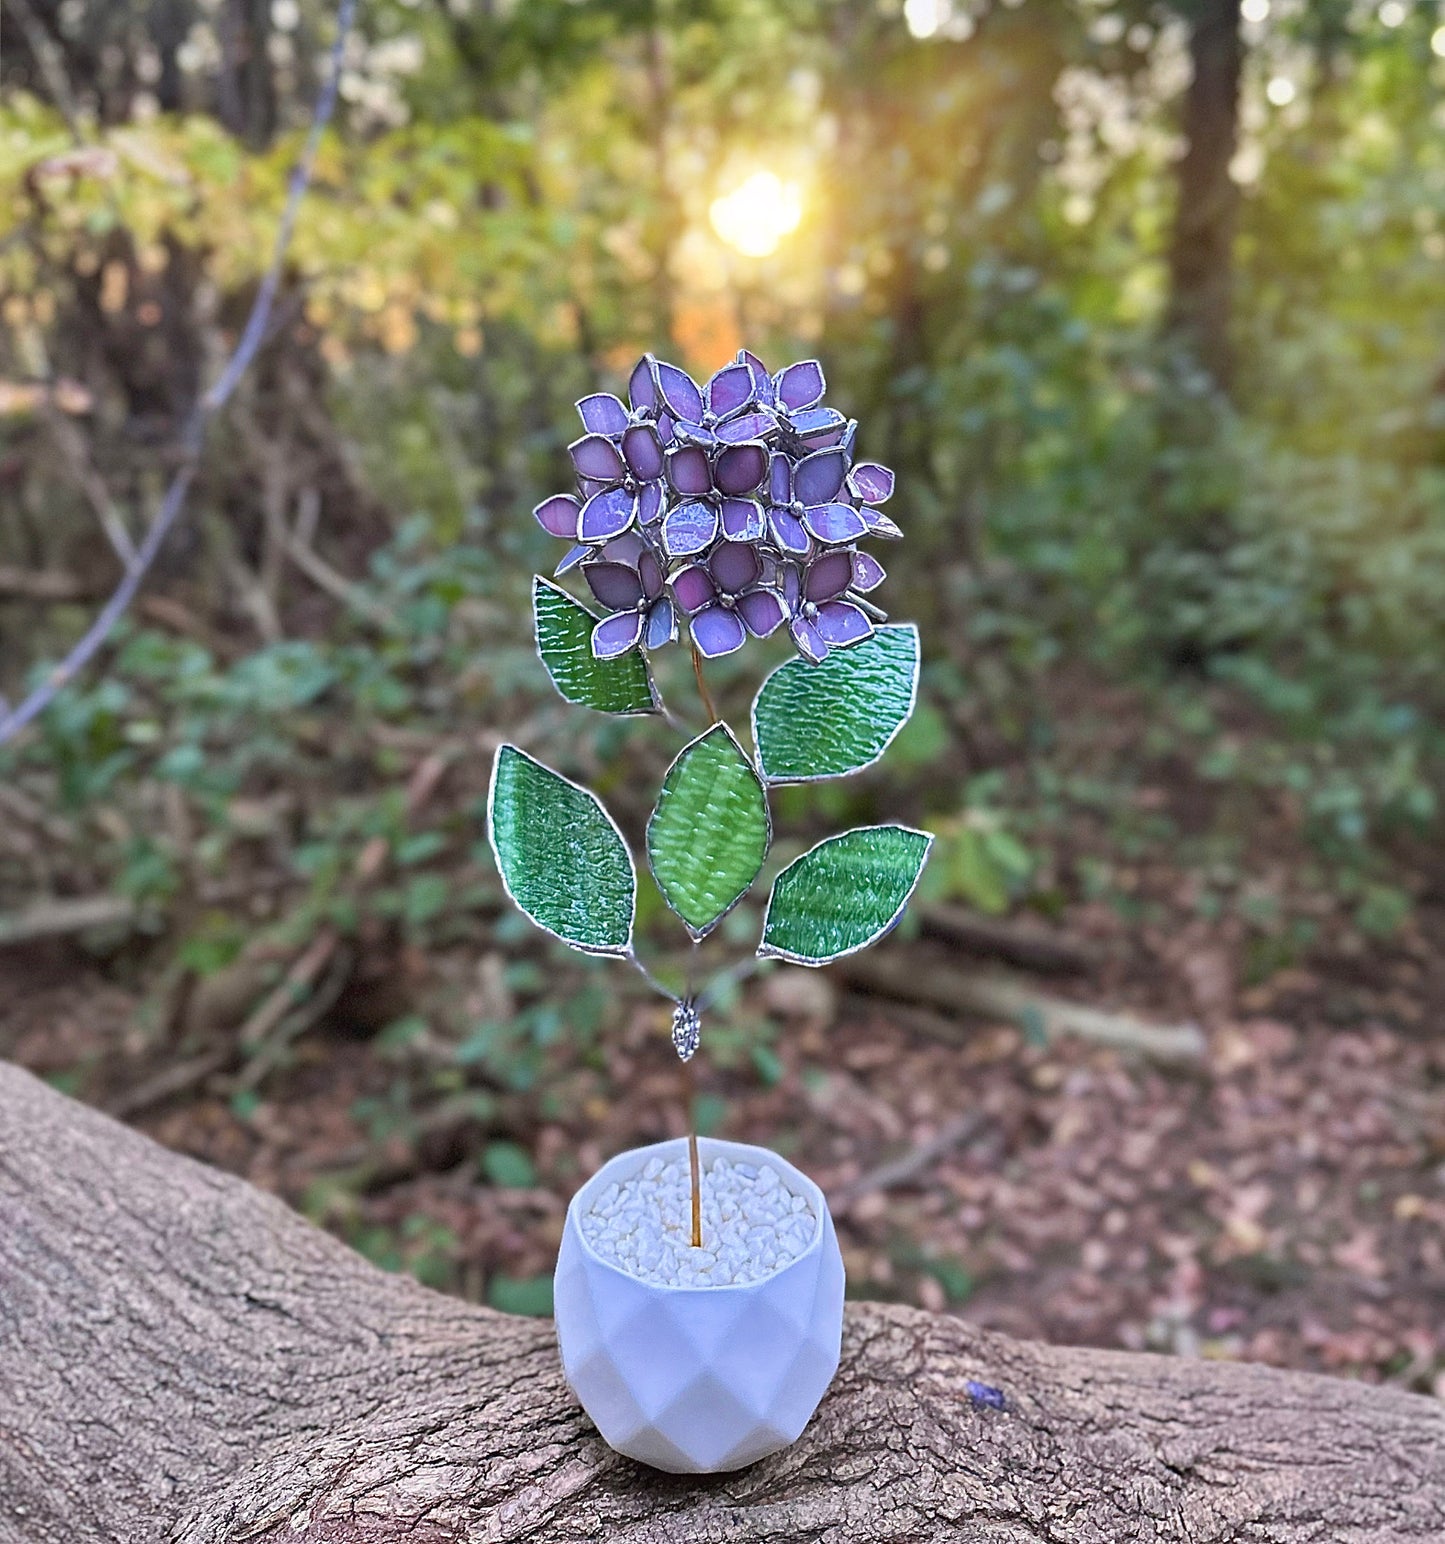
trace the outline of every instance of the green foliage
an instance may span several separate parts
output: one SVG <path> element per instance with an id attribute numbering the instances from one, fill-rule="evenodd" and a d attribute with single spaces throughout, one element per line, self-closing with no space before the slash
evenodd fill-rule
<path id="1" fill-rule="evenodd" d="M 656 696 L 642 651 L 636 648 L 612 660 L 597 659 L 591 649 L 591 634 L 597 620 L 593 613 L 555 585 L 538 576 L 534 579 L 533 598 L 535 629 L 539 653 L 556 688 L 566 700 L 604 712 L 621 714 L 656 713 Z"/>

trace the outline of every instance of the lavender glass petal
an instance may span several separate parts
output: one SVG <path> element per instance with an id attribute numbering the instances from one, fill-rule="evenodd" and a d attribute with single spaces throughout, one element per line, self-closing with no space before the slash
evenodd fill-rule
<path id="1" fill-rule="evenodd" d="M 641 635 L 644 619 L 640 611 L 618 612 L 600 621 L 594 629 L 592 635 L 592 647 L 594 655 L 600 659 L 615 658 L 637 645 Z"/>
<path id="2" fill-rule="evenodd" d="M 578 472 L 584 477 L 606 483 L 619 480 L 625 476 L 627 468 L 615 444 L 600 434 L 589 434 L 571 444 L 568 451 Z"/>
<path id="3" fill-rule="evenodd" d="M 637 499 L 624 488 L 618 487 L 595 495 L 583 506 L 578 525 L 578 539 L 587 543 L 602 543 L 617 537 L 630 528 L 636 516 Z"/>
<path id="4" fill-rule="evenodd" d="M 619 399 L 609 393 L 596 393 L 577 401 L 576 407 L 584 427 L 587 431 L 612 437 L 622 434 L 629 424 L 628 410 Z"/>
<path id="5" fill-rule="evenodd" d="M 700 653 L 709 658 L 715 658 L 732 652 L 741 647 L 747 637 L 744 626 L 733 610 L 714 605 L 706 608 L 692 617 L 689 624 L 692 638 Z"/>
<path id="6" fill-rule="evenodd" d="M 537 505 L 533 512 L 536 519 L 543 529 L 553 536 L 566 539 L 575 539 L 578 528 L 578 521 L 581 507 L 578 499 L 570 495 L 556 495 Z"/>

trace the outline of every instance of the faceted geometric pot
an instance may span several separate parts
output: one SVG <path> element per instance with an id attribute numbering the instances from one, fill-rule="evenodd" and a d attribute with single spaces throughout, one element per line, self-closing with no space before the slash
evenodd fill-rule
<path id="1" fill-rule="evenodd" d="M 618 1451 L 669 1473 L 707 1473 L 739 1469 L 796 1441 L 816 1408 L 839 1365 L 845 1272 L 831 1217 L 819 1187 L 790 1164 L 765 1148 L 702 1137 L 698 1146 L 704 1171 L 717 1159 L 773 1166 L 792 1193 L 807 1196 L 818 1223 L 804 1254 L 763 1280 L 739 1285 L 684 1287 L 642 1282 L 600 1257 L 583 1236 L 580 1219 L 609 1185 L 633 1177 L 653 1158 L 688 1163 L 687 1141 L 678 1139 L 624 1152 L 606 1163 L 574 1197 L 568 1210 L 555 1276 L 555 1319 L 566 1379 L 605 1440 Z"/>

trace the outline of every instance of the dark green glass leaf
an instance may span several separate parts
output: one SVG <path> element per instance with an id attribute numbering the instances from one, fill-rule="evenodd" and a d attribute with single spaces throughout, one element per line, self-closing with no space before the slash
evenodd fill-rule
<path id="1" fill-rule="evenodd" d="M 630 949 L 635 899 L 635 876 L 631 856 L 615 824 L 595 794 L 557 774 L 513 746 L 502 745 L 495 760 L 488 804 L 488 835 L 508 894 L 536 924 L 574 947 L 595 954 L 624 954 Z"/>
<path id="2" fill-rule="evenodd" d="M 567 592 L 538 575 L 534 579 L 534 619 L 538 651 L 559 693 L 568 701 L 604 712 L 619 714 L 644 714 L 658 711 L 658 703 L 647 664 L 640 649 L 633 649 L 614 659 L 600 660 L 592 653 L 591 634 L 599 618 Z"/>
<path id="3" fill-rule="evenodd" d="M 932 834 L 897 825 L 859 828 L 825 840 L 793 862 L 779 874 L 770 897 L 759 954 L 815 967 L 874 944 L 897 923 L 919 878 L 933 840 Z"/>
<path id="4" fill-rule="evenodd" d="M 686 747 L 670 766 L 647 830 L 649 864 L 663 896 L 695 937 L 704 936 L 750 887 L 766 855 L 772 833 L 765 790 L 751 762 L 729 727 L 719 722 Z"/>
<path id="5" fill-rule="evenodd" d="M 846 775 L 875 763 L 910 716 L 916 700 L 919 665 L 919 638 L 915 625 L 879 626 L 873 637 L 846 649 L 833 651 L 820 665 L 796 658 L 777 668 L 765 681 L 753 704 L 753 734 L 762 773 L 768 782 L 806 781 Z"/>

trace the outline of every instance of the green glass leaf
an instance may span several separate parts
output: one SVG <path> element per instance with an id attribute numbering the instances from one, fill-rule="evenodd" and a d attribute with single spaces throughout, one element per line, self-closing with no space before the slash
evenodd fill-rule
<path id="1" fill-rule="evenodd" d="M 560 694 L 565 700 L 604 712 L 627 715 L 657 713 L 659 705 L 648 666 L 640 649 L 634 649 L 614 659 L 600 660 L 592 654 L 591 635 L 598 618 L 564 590 L 539 575 L 534 577 L 534 620 L 538 652 Z"/>
<path id="2" fill-rule="evenodd" d="M 745 751 L 728 725 L 718 723 L 684 748 L 670 767 L 646 832 L 651 870 L 665 899 L 696 939 L 705 936 L 750 887 L 766 855 L 772 835 L 765 789 Z"/>
<path id="3" fill-rule="evenodd" d="M 872 638 L 847 649 L 832 652 L 820 665 L 795 658 L 771 672 L 753 703 L 753 736 L 763 777 L 770 782 L 796 782 L 848 775 L 876 762 L 911 715 L 916 701 L 920 650 L 916 625 L 880 626 Z"/>
<path id="4" fill-rule="evenodd" d="M 759 957 L 777 957 L 808 966 L 822 965 L 876 943 L 897 923 L 919 878 L 934 838 L 932 834 L 897 825 L 859 828 L 825 840 L 793 862 L 778 875 L 768 905 Z"/>
<path id="5" fill-rule="evenodd" d="M 593 954 L 625 954 L 630 950 L 636 883 L 632 860 L 621 834 L 596 795 L 554 772 L 510 744 L 500 746 L 494 764 L 488 802 L 488 835 L 508 895 L 533 922 L 575 948 Z"/>

